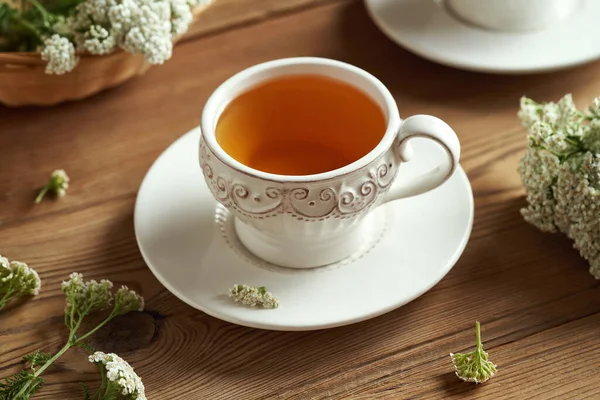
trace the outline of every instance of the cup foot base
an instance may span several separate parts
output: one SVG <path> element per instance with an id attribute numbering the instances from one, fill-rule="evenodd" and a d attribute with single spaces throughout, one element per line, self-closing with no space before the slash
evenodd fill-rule
<path id="1" fill-rule="evenodd" d="M 368 215 L 354 227 L 346 232 L 331 236 L 325 239 L 318 235 L 302 237 L 284 237 L 260 231 L 236 218 L 234 220 L 234 231 L 240 243 L 249 253 L 270 264 L 281 267 L 299 269 L 308 269 L 324 267 L 344 260 L 367 251 L 374 245 L 382 234 L 385 227 L 385 210 L 376 210 Z"/>

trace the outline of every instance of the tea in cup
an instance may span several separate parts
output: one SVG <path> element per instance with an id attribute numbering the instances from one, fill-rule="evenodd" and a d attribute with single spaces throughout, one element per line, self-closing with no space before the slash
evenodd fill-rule
<path id="1" fill-rule="evenodd" d="M 455 132 L 443 121 L 433 116 L 417 115 L 402 120 L 393 97 L 387 88 L 376 78 L 364 70 L 343 62 L 322 58 L 301 57 L 276 60 L 253 66 L 229 78 L 211 95 L 204 108 L 201 121 L 200 162 L 206 183 L 216 200 L 228 209 L 235 218 L 235 231 L 240 241 L 250 252 L 269 263 L 292 268 L 312 268 L 326 265 L 348 258 L 360 247 L 369 213 L 385 202 L 421 194 L 439 186 L 452 175 L 459 162 L 460 144 Z M 429 138 L 446 150 L 437 167 L 414 178 L 397 177 L 400 166 L 411 157 L 409 142 L 414 137 Z"/>

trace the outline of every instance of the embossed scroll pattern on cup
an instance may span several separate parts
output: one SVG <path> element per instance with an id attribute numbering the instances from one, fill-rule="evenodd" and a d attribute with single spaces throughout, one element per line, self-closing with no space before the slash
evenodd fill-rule
<path id="1" fill-rule="evenodd" d="M 387 151 L 364 168 L 346 175 L 341 184 L 339 179 L 331 179 L 327 181 L 284 183 L 250 176 L 238 170 L 233 170 L 243 178 L 243 182 L 230 174 L 231 168 L 226 166 L 201 140 L 200 149 L 201 167 L 209 188 L 217 200 L 223 205 L 242 217 L 254 219 L 264 219 L 287 213 L 299 220 L 314 221 L 321 221 L 332 218 L 346 219 L 369 210 L 372 206 L 379 203 L 383 194 L 389 189 L 398 171 L 399 163 L 392 150 Z"/>

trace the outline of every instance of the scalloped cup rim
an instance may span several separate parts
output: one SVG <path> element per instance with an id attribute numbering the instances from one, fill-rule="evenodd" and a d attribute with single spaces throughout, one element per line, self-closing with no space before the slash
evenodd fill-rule
<path id="1" fill-rule="evenodd" d="M 401 118 L 395 101 L 392 95 L 383 83 L 365 70 L 347 63 L 332 59 L 316 57 L 291 57 L 273 60 L 254 65 L 235 74 L 225 81 L 214 91 L 205 104 L 202 114 L 200 126 L 202 138 L 213 153 L 221 162 L 242 173 L 262 179 L 281 183 L 288 182 L 303 182 L 326 181 L 351 173 L 371 163 L 388 150 L 396 137 Z M 273 72 L 299 66 L 312 66 L 331 67 L 332 70 L 341 68 L 353 75 L 372 87 L 382 97 L 378 99 L 366 92 L 382 109 L 386 118 L 386 131 L 378 144 L 368 153 L 359 159 L 340 168 L 321 173 L 308 175 L 285 175 L 270 173 L 252 168 L 238 161 L 225 152 L 218 143 L 215 136 L 215 128 L 220 116 L 231 100 L 259 84 L 270 80 L 279 75 L 253 78 L 263 72 Z M 348 83 L 361 90 L 354 82 L 329 76 L 331 78 Z M 307 75 L 329 75 L 313 72 L 306 72 Z"/>

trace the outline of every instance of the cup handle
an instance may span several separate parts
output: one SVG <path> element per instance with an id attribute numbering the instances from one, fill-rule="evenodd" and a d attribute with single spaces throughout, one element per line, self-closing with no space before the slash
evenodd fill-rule
<path id="1" fill-rule="evenodd" d="M 412 150 L 409 144 L 411 138 L 418 137 L 426 138 L 437 142 L 447 152 L 447 158 L 436 167 L 421 175 L 395 183 L 385 195 L 383 203 L 421 194 L 431 190 L 439 186 L 451 177 L 459 163 L 460 155 L 460 144 L 458 138 L 452 128 L 439 118 L 427 115 L 415 115 L 404 120 L 399 130 L 395 144 L 395 154 L 402 163 L 410 160 Z"/>

